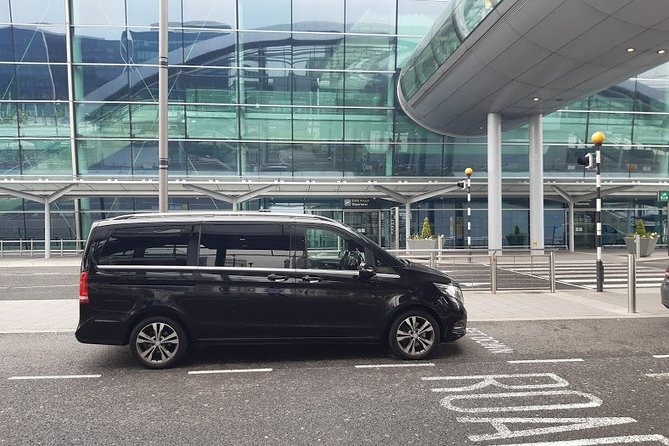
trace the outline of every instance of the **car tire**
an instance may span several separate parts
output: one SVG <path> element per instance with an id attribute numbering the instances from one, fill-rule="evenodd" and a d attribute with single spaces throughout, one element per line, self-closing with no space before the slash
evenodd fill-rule
<path id="1" fill-rule="evenodd" d="M 390 347 L 394 354 L 403 359 L 418 360 L 429 357 L 435 350 L 439 344 L 440 340 L 440 328 L 438 323 L 429 313 L 419 310 L 410 310 L 402 313 L 396 317 L 391 325 L 388 335 L 388 340 Z"/>
<path id="2" fill-rule="evenodd" d="M 186 333 L 180 324 L 171 318 L 161 316 L 157 316 L 142 320 L 137 324 L 131 333 L 129 341 L 130 350 L 137 361 L 147 368 L 154 369 L 160 369 L 172 367 L 184 357 L 188 348 L 188 341 Z"/>

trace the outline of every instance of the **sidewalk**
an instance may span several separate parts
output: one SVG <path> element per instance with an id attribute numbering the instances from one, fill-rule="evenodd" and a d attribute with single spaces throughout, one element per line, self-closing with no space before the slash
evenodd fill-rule
<path id="1" fill-rule="evenodd" d="M 660 287 L 636 289 L 636 313 L 628 313 L 628 293 L 627 288 L 606 290 L 600 293 L 593 290 L 578 289 L 574 290 L 561 290 L 553 294 L 547 291 L 520 292 L 516 291 L 501 291 L 495 294 L 485 291 L 470 291 L 464 290 L 466 306 L 470 322 L 489 321 L 553 320 L 568 319 L 625 318 L 669 317 L 669 310 L 660 303 Z M 53 332 L 74 332 L 78 321 L 78 303 L 77 296 L 67 300 L 28 300 L 0 301 L 0 333 Z M 9 267 L 35 267 L 70 266 L 76 269 L 80 263 L 80 257 L 56 257 L 46 260 L 42 258 L 5 258 L 0 259 L 0 268 Z M 587 252 L 571 253 L 559 252 L 558 261 L 571 261 L 575 263 L 595 260 L 594 254 Z M 608 252 L 603 255 L 603 262 L 626 262 L 627 254 L 623 249 L 618 252 Z M 662 250 L 639 262 L 650 261 L 668 262 L 666 251 Z"/>

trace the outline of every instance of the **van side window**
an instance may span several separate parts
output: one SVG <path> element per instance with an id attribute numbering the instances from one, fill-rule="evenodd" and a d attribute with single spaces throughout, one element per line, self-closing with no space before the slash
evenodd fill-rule
<path id="1" fill-rule="evenodd" d="M 365 254 L 364 247 L 355 241 L 344 237 L 337 233 L 328 229 L 318 228 L 306 228 L 304 232 L 304 237 L 303 250 L 300 246 L 300 237 L 295 238 L 298 242 L 296 249 L 296 268 L 323 269 L 357 270 L 364 261 Z"/>
<path id="2" fill-rule="evenodd" d="M 262 268 L 289 268 L 290 237 L 288 232 L 282 225 L 268 224 L 204 224 L 201 232 L 198 265 L 205 266 Z"/>
<path id="3" fill-rule="evenodd" d="M 189 240 L 193 237 L 192 226 L 151 226 L 127 228 L 120 229 L 112 233 L 102 246 L 98 263 L 100 265 L 132 265 L 155 266 L 187 266 Z"/>

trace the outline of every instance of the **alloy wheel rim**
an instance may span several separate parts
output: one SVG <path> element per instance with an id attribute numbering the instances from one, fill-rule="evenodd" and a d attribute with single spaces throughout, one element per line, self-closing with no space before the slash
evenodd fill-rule
<path id="1" fill-rule="evenodd" d="M 435 333 L 432 324 L 427 319 L 420 316 L 412 316 L 403 320 L 398 326 L 396 333 L 396 342 L 400 349 L 409 356 L 415 356 L 420 355 L 431 349 L 434 342 Z"/>
<path id="2" fill-rule="evenodd" d="M 170 360 L 178 350 L 179 346 L 179 337 L 174 328 L 167 324 L 158 322 L 153 322 L 142 328 L 137 335 L 136 340 L 136 348 L 138 353 L 143 360 L 152 363 L 163 363 Z"/>

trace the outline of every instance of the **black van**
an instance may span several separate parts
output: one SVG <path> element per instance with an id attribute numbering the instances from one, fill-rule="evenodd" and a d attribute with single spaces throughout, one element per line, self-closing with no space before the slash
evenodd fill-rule
<path id="1" fill-rule="evenodd" d="M 140 363 L 149 368 L 168 368 L 183 358 L 190 342 L 245 343 L 308 342 L 387 342 L 395 354 L 405 359 L 422 359 L 433 353 L 439 342 L 456 340 L 466 333 L 466 312 L 460 287 L 446 275 L 436 270 L 392 256 L 366 237 L 331 219 L 310 215 L 257 212 L 236 212 L 232 213 L 138 214 L 94 222 L 82 262 L 80 281 L 80 318 L 75 338 L 84 343 L 130 345 L 131 352 Z"/>

